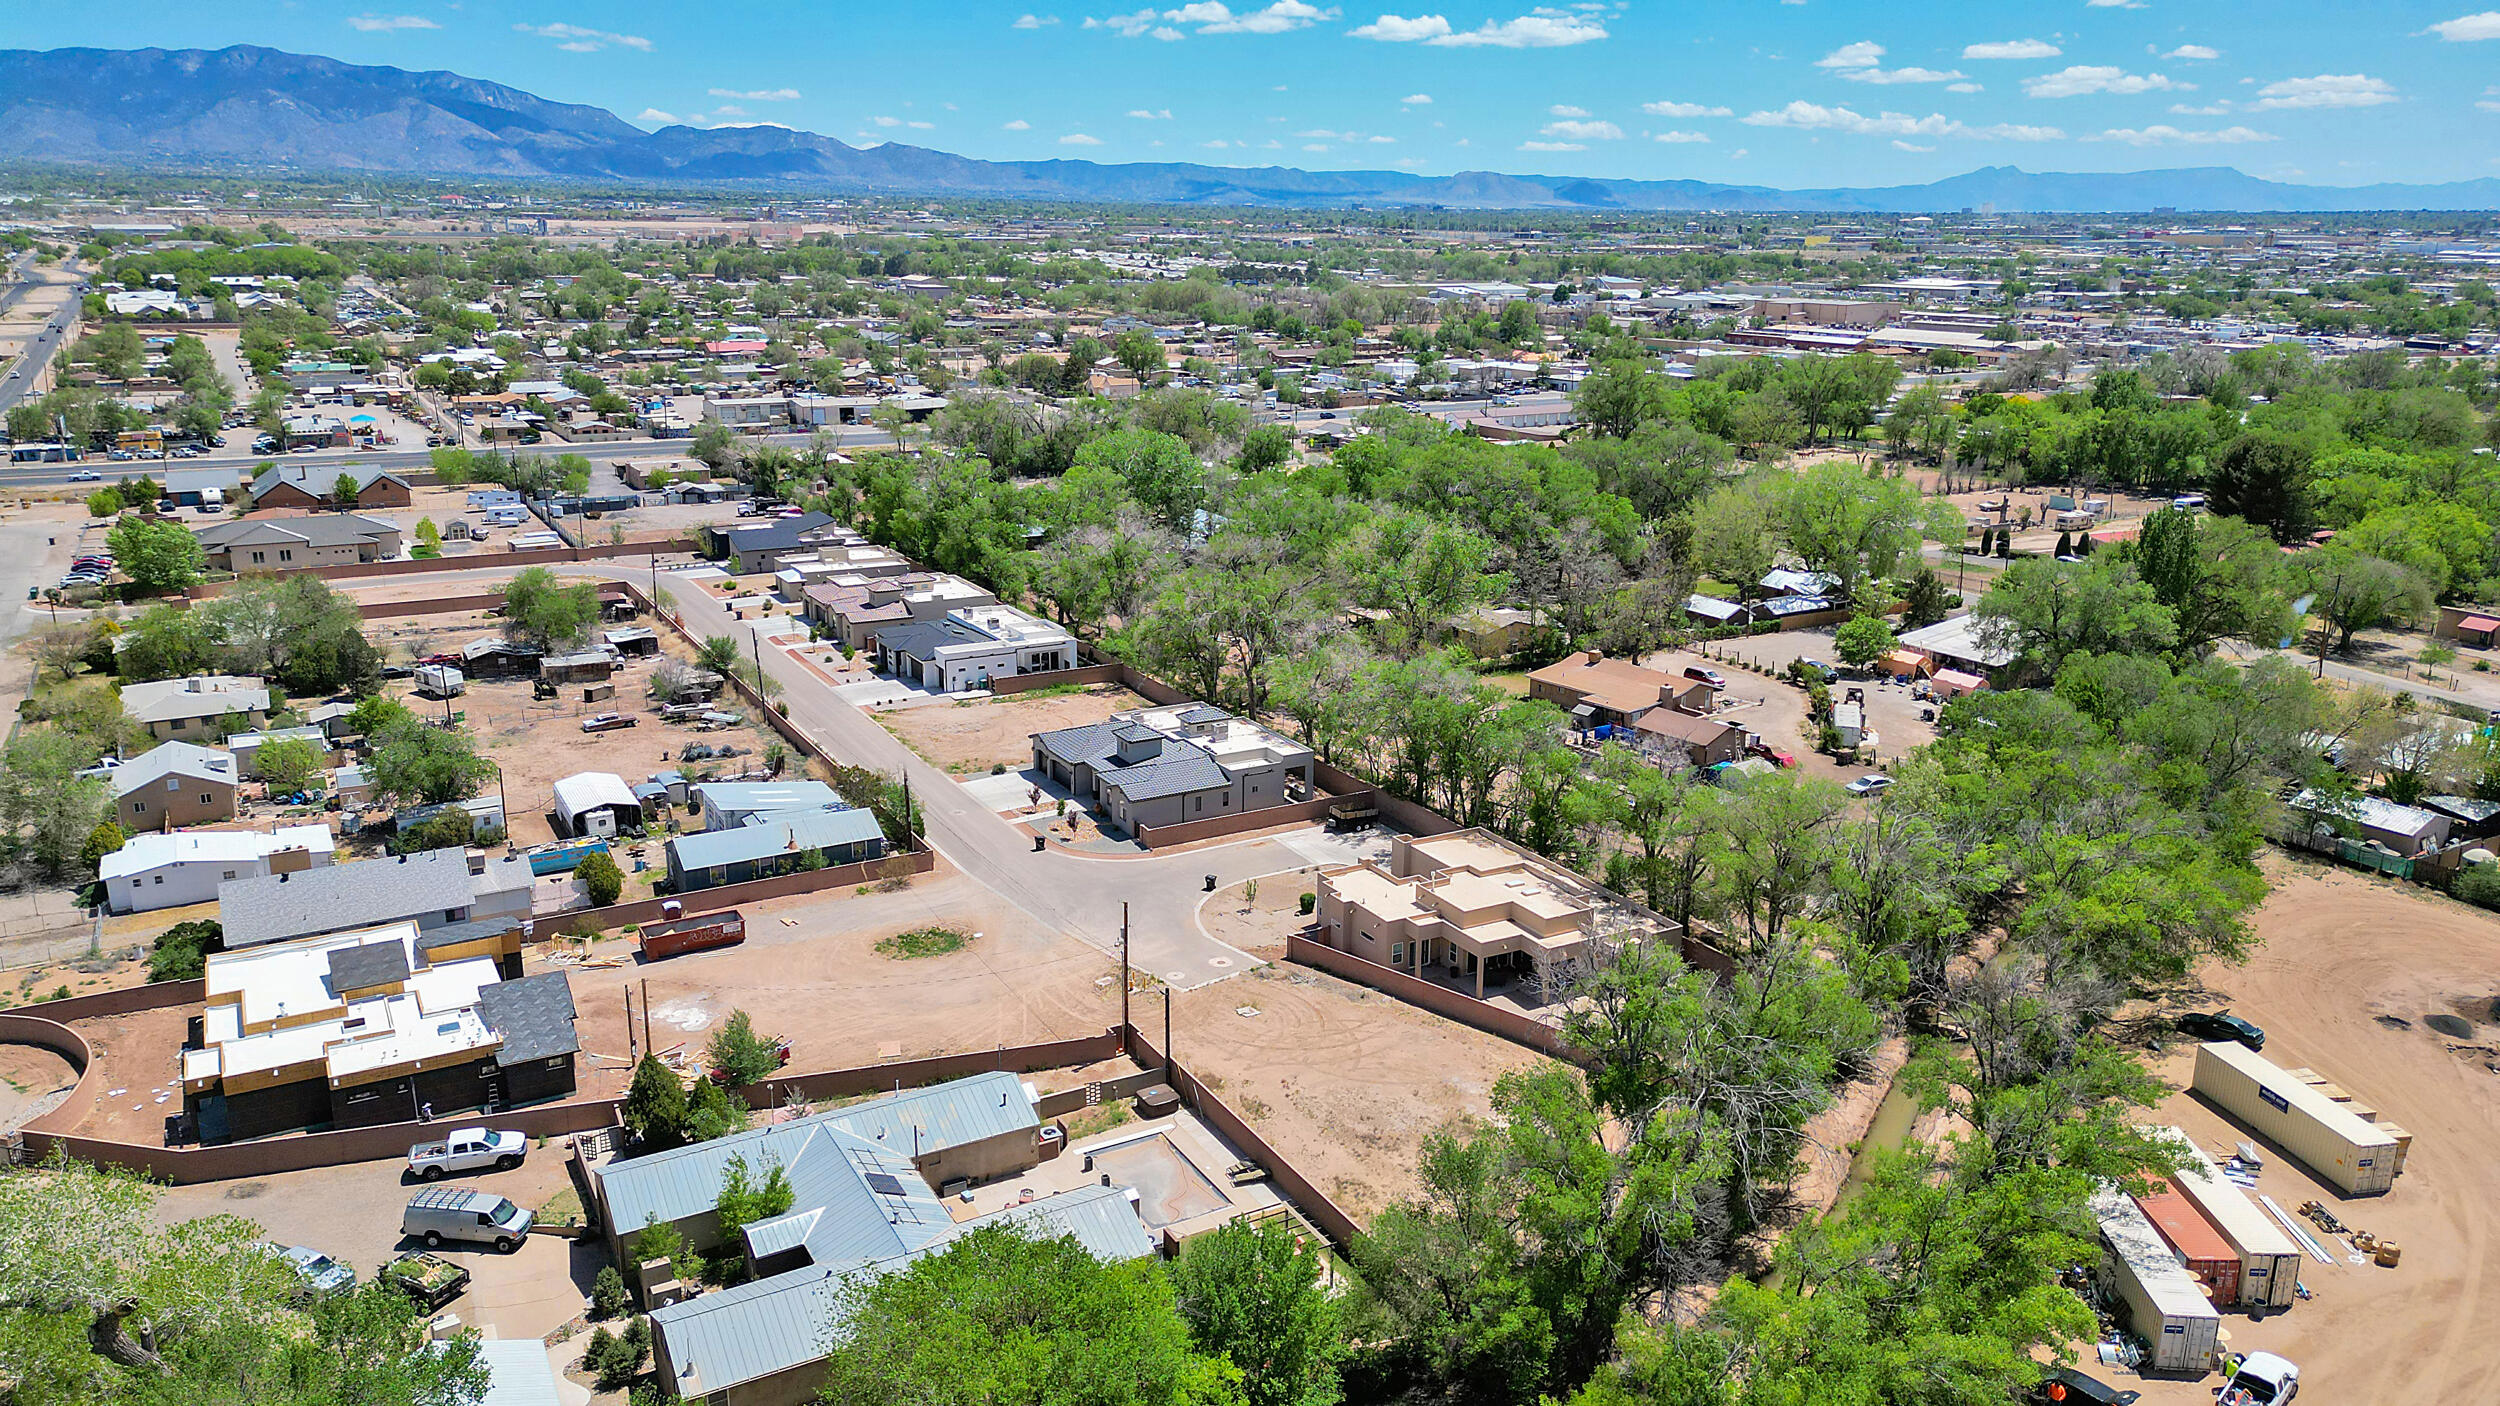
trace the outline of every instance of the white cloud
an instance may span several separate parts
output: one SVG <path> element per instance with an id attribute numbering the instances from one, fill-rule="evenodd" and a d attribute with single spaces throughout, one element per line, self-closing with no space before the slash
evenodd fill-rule
<path id="1" fill-rule="evenodd" d="M 2484 11 L 2433 24 L 2424 32 L 2437 34 L 2443 42 L 2470 42 L 2500 39 L 2500 11 Z"/>
<path id="2" fill-rule="evenodd" d="M 2167 124 L 2157 124 L 2139 129 L 2113 129 L 2083 139 L 2091 141 L 2112 141 L 2140 147 L 2158 145 L 2223 145 L 2257 143 L 2277 140 L 2273 135 L 2237 125 L 2217 130 L 2183 130 Z"/>
<path id="3" fill-rule="evenodd" d="M 1141 108 L 1129 110 L 1125 115 L 1131 119 L 1146 120 L 1171 120 L 1172 114 L 1169 109 L 1150 110 Z"/>
<path id="4" fill-rule="evenodd" d="M 1388 144 L 1394 144 L 1398 140 L 1393 136 L 1374 134 L 1365 138 L 1366 143 L 1375 145 Z"/>
<path id="5" fill-rule="evenodd" d="M 1541 136 L 1579 141 L 1600 140 L 1621 140 L 1625 134 L 1617 125 L 1605 120 L 1577 120 L 1567 119 L 1548 124 L 1540 129 Z"/>
<path id="6" fill-rule="evenodd" d="M 2487 87 L 2482 98 L 2474 104 L 2478 110 L 2489 112 L 2500 112 L 2500 86 Z"/>
<path id="7" fill-rule="evenodd" d="M 1729 108 L 1695 103 L 1663 100 L 1641 104 L 1645 113 L 1657 116 L 1681 119 L 1708 117 L 1725 117 L 1733 114 Z"/>
<path id="8" fill-rule="evenodd" d="M 1837 75 L 1845 80 L 1883 85 L 1950 82 L 1965 79 L 1966 75 L 1957 70 L 1935 70 L 1914 66 L 1897 69 L 1863 68 L 1842 71 Z"/>
<path id="9" fill-rule="evenodd" d="M 1058 139 L 1060 145 L 1087 147 L 1098 147 L 1104 144 L 1101 139 L 1080 132 L 1064 135 Z"/>
<path id="10" fill-rule="evenodd" d="M 1553 153 L 1572 152 L 1579 152 L 1587 150 L 1586 145 L 1578 143 L 1532 140 L 1521 143 L 1519 150 L 1526 152 Z"/>
<path id="11" fill-rule="evenodd" d="M 1526 15 L 1505 21 L 1488 21 L 1473 30 L 1454 30 L 1447 18 L 1438 14 L 1411 17 L 1383 14 L 1370 23 L 1348 31 L 1354 37 L 1394 43 L 1420 42 L 1439 47 L 1494 47 L 1514 49 L 1565 47 L 1606 39 L 1610 34 L 1594 12 L 1541 8 Z"/>
<path id="12" fill-rule="evenodd" d="M 1203 148 L 1213 150 L 1222 150 L 1229 149 L 1232 144 L 1224 139 L 1213 139 L 1200 144 Z"/>
<path id="13" fill-rule="evenodd" d="M 2009 124 L 1975 127 L 1937 113 L 1920 118 L 1891 111 L 1868 117 L 1844 106 L 1825 106 L 1797 100 L 1779 109 L 1754 112 L 1741 119 L 1748 125 L 1895 137 L 1952 137 L 1973 139 L 2036 142 L 2063 140 L 2065 133 L 2054 127 Z"/>
<path id="14" fill-rule="evenodd" d="M 635 117 L 636 122 L 657 123 L 664 125 L 679 125 L 681 120 L 678 116 L 653 107 L 648 107 Z"/>
<path id="15" fill-rule="evenodd" d="M 1707 144 L 1712 140 L 1706 133 L 1687 131 L 1666 131 L 1655 135 L 1654 140 L 1661 143 L 1674 144 Z"/>
<path id="16" fill-rule="evenodd" d="M 411 30 L 432 30 L 441 28 L 436 21 L 422 16 L 408 15 L 387 15 L 367 13 L 348 18 L 346 24 L 361 32 L 385 32 Z"/>
<path id="17" fill-rule="evenodd" d="M 934 130 L 934 123 L 923 120 L 910 120 L 906 124 L 909 129 L 916 130 Z"/>
<path id="18" fill-rule="evenodd" d="M 1019 30 L 1036 30 L 1061 24 L 1058 16 L 1041 16 L 1031 13 L 1024 13 L 1010 27 Z"/>
<path id="19" fill-rule="evenodd" d="M 1975 43 L 1967 45 L 1960 56 L 1966 60 L 2034 60 L 2058 57 L 2063 53 L 2059 45 L 2032 38 L 2017 40 Z"/>
<path id="20" fill-rule="evenodd" d="M 2234 108 L 2228 100 L 2218 100 L 2212 103 L 2199 105 L 2179 103 L 2170 105 L 2168 111 L 2174 115 L 2193 116 L 2217 116 L 2226 114 Z"/>
<path id="21" fill-rule="evenodd" d="M 1011 119 L 1002 125 L 1002 130 L 1019 132 L 1028 131 L 1032 128 L 1028 120 L 1020 119 Z"/>
<path id="22" fill-rule="evenodd" d="M 1859 41 L 1840 47 L 1816 62 L 1816 66 L 1828 69 L 1851 69 L 1875 67 L 1887 51 L 1882 45 L 1869 41 Z"/>
<path id="23" fill-rule="evenodd" d="M 796 101 L 803 96 L 798 90 L 787 88 L 745 91 L 713 88 L 708 90 L 708 96 L 746 101 L 771 102 Z"/>
<path id="24" fill-rule="evenodd" d="M 1090 17 L 1084 21 L 1084 28 L 1110 28 L 1122 38 L 1139 38 L 1156 26 L 1161 17 L 1151 6 L 1133 13 L 1110 16 L 1098 20 Z"/>
<path id="25" fill-rule="evenodd" d="M 870 118 L 869 121 L 876 127 L 889 129 L 899 127 L 903 125 L 902 119 L 891 116 L 881 115 Z"/>
<path id="26" fill-rule="evenodd" d="M 1327 143 L 1306 143 L 1300 149 L 1306 152 L 1324 153 L 1332 149 Z"/>
<path id="27" fill-rule="evenodd" d="M 1275 34 L 1308 27 L 1317 22 L 1337 18 L 1341 12 L 1333 8 L 1323 10 L 1301 0 L 1277 0 L 1262 9 L 1236 14 L 1218 0 L 1200 0 L 1165 13 L 1164 18 L 1176 24 L 1195 24 L 1201 34 L 1247 33 L 1254 34 Z"/>
<path id="28" fill-rule="evenodd" d="M 2056 72 L 2025 79 L 2023 84 L 2026 94 L 2035 98 L 2061 98 L 2100 93 L 2115 94 L 2135 94 L 2150 91 L 2192 91 L 2195 85 L 2176 82 L 2159 73 L 2130 74 L 2115 66 L 2075 65 Z"/>
<path id="29" fill-rule="evenodd" d="M 2359 74 L 2287 79 L 2266 85 L 2258 90 L 2258 100 L 2250 105 L 2259 110 L 2301 109 L 2333 109 L 2375 106 L 2398 101 L 2394 89 L 2383 80 Z"/>
<path id="30" fill-rule="evenodd" d="M 1906 152 L 1919 153 L 1929 153 L 1937 149 L 1933 146 L 1917 144 L 1896 138 L 1890 144 L 1895 148 Z"/>
<path id="31" fill-rule="evenodd" d="M 1160 26 L 1151 31 L 1150 37 L 1162 42 L 1176 42 L 1185 38 L 1182 32 L 1169 26 Z"/>
<path id="32" fill-rule="evenodd" d="M 1403 105 L 1410 106 L 1427 106 L 1432 104 L 1433 100 L 1429 94 L 1418 93 L 1408 95 L 1400 100 Z"/>
<path id="33" fill-rule="evenodd" d="M 2110 8 L 2141 9 L 2146 7 L 2142 0 L 2086 0 L 2089 8 Z"/>
<path id="34" fill-rule="evenodd" d="M 1591 116 L 1590 112 L 1580 107 L 1564 104 L 1558 104 L 1549 108 L 1549 116 L 1566 119 L 1585 118 Z"/>
<path id="35" fill-rule="evenodd" d="M 646 37 L 598 30 L 565 23 L 551 23 L 542 25 L 514 24 L 514 31 L 560 41 L 557 47 L 570 52 L 594 52 L 610 46 L 624 47 L 646 52 L 654 50 L 653 42 Z"/>
<path id="36" fill-rule="evenodd" d="M 1945 91 L 1961 94 L 1970 94 L 1984 91 L 1983 85 L 1975 82 L 1964 81 L 1947 84 Z"/>
<path id="37" fill-rule="evenodd" d="M 2220 58 L 2220 51 L 2209 46 L 2197 44 L 2183 44 L 2159 56 L 2165 59 L 2176 61 L 2211 61 Z"/>

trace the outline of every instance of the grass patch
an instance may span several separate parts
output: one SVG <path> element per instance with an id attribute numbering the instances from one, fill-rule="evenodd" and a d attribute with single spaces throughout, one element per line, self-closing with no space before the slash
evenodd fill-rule
<path id="1" fill-rule="evenodd" d="M 905 960 L 944 955 L 960 950 L 971 942 L 970 936 L 958 930 L 940 927 L 930 927 L 904 932 L 878 941 L 875 948 L 879 953 L 898 960 Z"/>
<path id="2" fill-rule="evenodd" d="M 1126 1099 L 1108 1101 L 1097 1106 L 1080 1109 L 1066 1117 L 1068 1141 L 1072 1143 L 1119 1126 L 1129 1121 L 1132 1115 Z"/>
<path id="3" fill-rule="evenodd" d="M 1062 683 L 998 696 L 1013 701 L 1033 700 L 1077 696 L 1085 692 L 1085 686 L 1075 683 Z"/>
<path id="4" fill-rule="evenodd" d="M 577 1190 L 568 1185 L 537 1208 L 535 1214 L 538 1223 L 566 1227 L 578 1227 L 584 1223 L 583 1207 Z"/>

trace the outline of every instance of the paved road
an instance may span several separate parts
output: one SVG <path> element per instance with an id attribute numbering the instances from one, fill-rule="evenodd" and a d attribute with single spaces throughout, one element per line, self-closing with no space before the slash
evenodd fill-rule
<path id="1" fill-rule="evenodd" d="M 1129 904 L 1133 965 L 1183 989 L 1222 979 L 1260 964 L 1257 960 L 1208 936 L 1196 921 L 1206 875 L 1216 875 L 1219 886 L 1304 867 L 1311 860 L 1276 838 L 1252 840 L 1174 855 L 1131 858 L 1092 858 L 1060 851 L 1032 852 L 1030 833 L 1012 826 L 906 747 L 871 716 L 834 697 L 830 685 L 782 652 L 767 650 L 763 667 L 783 684 L 791 720 L 830 754 L 858 765 L 908 777 L 931 845 L 952 864 L 1037 920 L 1107 951 L 1117 951 L 1122 903 Z M 744 635 L 710 594 L 673 578 L 664 565 L 657 575 L 661 590 L 695 635 Z M 651 586 L 648 562 L 630 559 L 570 569 Z M 519 565 L 412 577 L 441 585 L 500 579 Z"/>
<path id="2" fill-rule="evenodd" d="M 58 350 L 70 325 L 73 309 L 66 306 L 55 314 L 29 342 L 18 360 L 0 375 L 0 414 L 29 396 L 39 370 L 49 363 Z M 10 274 L 14 281 L 6 293 L 0 295 L 0 310 L 14 310 L 19 302 L 43 285 L 35 276 L 30 254 L 11 267 Z"/>

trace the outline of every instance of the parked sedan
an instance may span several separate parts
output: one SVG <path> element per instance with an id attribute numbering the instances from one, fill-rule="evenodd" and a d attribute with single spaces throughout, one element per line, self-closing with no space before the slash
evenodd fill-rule
<path id="1" fill-rule="evenodd" d="M 2176 1023 L 2177 1029 L 2202 1041 L 2236 1041 L 2252 1051 L 2261 1051 L 2265 1041 L 2265 1031 L 2253 1023 L 2225 1012 L 2193 1012 L 2181 1016 Z"/>
<path id="2" fill-rule="evenodd" d="M 608 712 L 585 717 L 580 724 L 582 732 L 591 733 L 634 727 L 638 722 L 637 718 L 616 713 Z"/>
<path id="3" fill-rule="evenodd" d="M 1862 797 L 1870 796 L 1888 788 L 1895 784 L 1895 779 L 1881 774 L 1868 774 L 1846 784 L 1844 788 L 1850 795 Z"/>
<path id="4" fill-rule="evenodd" d="M 355 1270 L 320 1251 L 301 1246 L 280 1246 L 272 1244 L 269 1248 L 291 1267 L 302 1281 L 308 1295 L 325 1295 L 344 1292 L 353 1288 L 356 1282 Z"/>

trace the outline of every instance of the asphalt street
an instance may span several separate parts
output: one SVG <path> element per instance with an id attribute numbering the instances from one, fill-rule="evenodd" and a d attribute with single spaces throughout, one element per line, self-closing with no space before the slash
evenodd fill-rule
<path id="1" fill-rule="evenodd" d="M 550 441 L 524 448 L 525 453 L 549 456 L 578 452 L 595 460 L 690 455 L 691 440 L 642 438 L 578 445 Z M 0 465 L 0 487 L 41 488 L 67 486 L 72 473 L 91 469 L 112 478 L 135 470 L 130 464 L 107 463 L 98 455 L 81 464 Z M 338 465 L 373 465 L 394 469 L 430 468 L 432 451 L 421 447 L 380 450 L 324 450 L 289 458 Z M 181 468 L 256 464 L 274 456 L 249 452 L 252 430 L 228 431 L 229 447 L 202 458 L 179 461 Z M 820 431 L 835 448 L 884 447 L 892 442 L 888 434 L 871 426 L 848 426 Z M 797 432 L 770 436 L 749 436 L 743 441 L 768 443 L 796 449 L 807 447 L 814 435 Z M 11 401 L 0 395 L 0 410 Z"/>
<path id="2" fill-rule="evenodd" d="M 71 309 L 65 308 L 58 312 L 30 342 L 17 362 L 7 368 L 8 374 L 0 375 L 0 412 L 4 412 L 26 398 L 33 387 L 36 371 L 48 364 L 59 349 L 70 324 Z M 22 300 L 41 285 L 32 278 L 31 255 L 10 266 L 12 284 L 0 298 L 0 310 L 13 311 Z"/>
<path id="3" fill-rule="evenodd" d="M 829 754 L 854 764 L 909 778 L 931 846 L 950 863 L 1037 920 L 1108 952 L 1117 952 L 1123 903 L 1130 912 L 1132 965 L 1184 990 L 1260 966 L 1260 960 L 1207 936 L 1196 919 L 1208 874 L 1221 886 L 1305 867 L 1309 859 L 1275 838 L 1249 840 L 1172 855 L 1092 858 L 1055 849 L 1034 853 L 1030 833 L 1008 823 L 899 741 L 870 715 L 836 697 L 823 679 L 780 651 L 764 652 L 764 669 L 782 683 L 790 719 Z M 657 574 L 661 591 L 695 636 L 743 633 L 709 593 L 674 578 L 664 564 Z M 647 563 L 583 563 L 572 571 L 652 585 Z M 527 563 L 426 575 L 419 579 L 442 586 L 503 578 Z"/>

